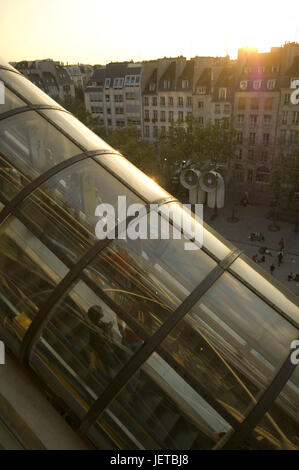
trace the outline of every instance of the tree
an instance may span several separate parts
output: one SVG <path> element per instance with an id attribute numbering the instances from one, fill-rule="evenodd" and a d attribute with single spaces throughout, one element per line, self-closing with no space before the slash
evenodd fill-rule
<path id="1" fill-rule="evenodd" d="M 99 135 L 107 141 L 110 145 L 121 153 L 130 161 L 145 172 L 152 175 L 156 174 L 160 162 L 159 161 L 156 147 L 153 142 L 146 141 L 141 138 L 140 132 L 136 126 L 130 126 L 128 127 L 121 127 L 115 130 L 111 130 L 100 133 Z"/>
<path id="2" fill-rule="evenodd" d="M 213 125 L 210 121 L 205 127 L 196 119 L 191 117 L 186 120 L 184 127 L 180 122 L 172 124 L 167 135 L 159 139 L 159 145 L 160 155 L 167 158 L 168 161 L 174 163 L 180 163 L 185 160 L 190 160 L 195 163 L 198 163 L 201 167 L 208 163 L 214 166 L 218 164 L 225 164 L 228 168 L 235 161 L 236 145 L 236 132 L 227 126 L 227 120 L 222 120 Z"/>
<path id="3" fill-rule="evenodd" d="M 236 139 L 236 134 L 234 130 L 228 127 L 226 119 L 224 119 L 218 121 L 214 124 L 210 121 L 199 135 L 198 144 L 197 146 L 201 162 L 209 163 L 215 166 L 222 164 L 229 168 L 235 161 L 235 157 L 237 144 Z"/>

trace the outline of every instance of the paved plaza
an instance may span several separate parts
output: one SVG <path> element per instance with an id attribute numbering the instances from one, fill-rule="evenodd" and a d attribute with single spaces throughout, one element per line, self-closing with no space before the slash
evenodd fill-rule
<path id="1" fill-rule="evenodd" d="M 274 276 L 297 295 L 299 295 L 299 282 L 292 281 L 288 282 L 288 275 L 291 271 L 299 274 L 299 232 L 294 232 L 295 224 L 279 221 L 280 231 L 274 232 L 268 229 L 272 221 L 266 217 L 270 209 L 268 205 L 255 204 L 244 207 L 238 204 L 235 208 L 235 216 L 240 219 L 237 223 L 232 223 L 226 220 L 232 216 L 232 206 L 228 205 L 222 209 L 218 210 L 217 216 L 211 220 L 211 216 L 214 210 L 204 206 L 204 220 L 208 224 L 239 248 L 247 255 L 252 258 L 257 253 L 259 260 L 262 256 L 259 252 L 260 246 L 266 246 L 273 256 L 265 255 L 265 263 L 258 264 L 269 272 L 272 263 L 275 265 Z M 266 241 L 259 242 L 257 241 L 251 242 L 248 237 L 251 232 L 262 232 Z M 285 244 L 283 260 L 281 266 L 278 266 L 278 254 L 280 250 L 279 241 L 283 236 Z"/>

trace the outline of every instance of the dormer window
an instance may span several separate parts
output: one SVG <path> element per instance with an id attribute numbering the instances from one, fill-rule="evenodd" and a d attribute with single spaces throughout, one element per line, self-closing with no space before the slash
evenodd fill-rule
<path id="1" fill-rule="evenodd" d="M 273 66 L 272 67 L 272 72 L 276 73 L 279 72 L 279 66 L 277 65 Z"/>
<path id="2" fill-rule="evenodd" d="M 130 86 L 131 84 L 131 77 L 130 75 L 126 75 L 125 78 L 125 86 Z"/>
<path id="3" fill-rule="evenodd" d="M 206 92 L 206 87 L 198 87 L 197 89 L 197 93 L 200 94 L 205 94 Z"/>
<path id="4" fill-rule="evenodd" d="M 163 84 L 163 88 L 165 89 L 169 89 L 170 87 L 170 80 L 164 80 Z"/>
<path id="5" fill-rule="evenodd" d="M 242 80 L 240 83 L 240 89 L 244 90 L 248 89 L 247 88 L 248 81 L 246 80 Z"/>
<path id="6" fill-rule="evenodd" d="M 276 79 L 272 79 L 268 80 L 267 84 L 267 88 L 270 89 L 274 89 L 276 85 Z"/>
<path id="7" fill-rule="evenodd" d="M 182 82 L 182 88 L 184 89 L 189 87 L 189 80 L 183 79 Z"/>
<path id="8" fill-rule="evenodd" d="M 111 79 L 110 78 L 106 78 L 105 81 L 105 86 L 104 84 L 105 88 L 109 88 L 110 86 Z"/>
<path id="9" fill-rule="evenodd" d="M 156 89 L 156 83 L 155 82 L 151 82 L 149 85 L 149 90 L 151 91 L 155 91 Z"/>
<path id="10" fill-rule="evenodd" d="M 227 93 L 227 89 L 225 88 L 219 88 L 219 99 L 226 99 Z"/>
<path id="11" fill-rule="evenodd" d="M 134 86 L 139 84 L 140 80 L 140 75 L 126 75 L 125 78 L 125 86 Z"/>
<path id="12" fill-rule="evenodd" d="M 261 87 L 262 80 L 254 80 L 253 83 L 253 89 L 256 90 L 260 89 Z"/>
<path id="13" fill-rule="evenodd" d="M 265 67 L 263 66 L 258 66 L 257 71 L 258 69 L 258 73 L 264 73 L 265 71 Z"/>
<path id="14" fill-rule="evenodd" d="M 125 78 L 115 78 L 113 82 L 113 88 L 121 88 L 123 87 L 124 79 Z"/>

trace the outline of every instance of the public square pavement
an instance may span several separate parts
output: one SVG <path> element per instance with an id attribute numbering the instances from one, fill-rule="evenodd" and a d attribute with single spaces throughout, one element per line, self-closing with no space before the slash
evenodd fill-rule
<path id="1" fill-rule="evenodd" d="M 266 246 L 271 252 L 273 256 L 265 255 L 265 263 L 260 263 L 259 266 L 270 272 L 270 267 L 272 263 L 276 266 L 273 275 L 289 289 L 299 296 L 299 283 L 294 281 L 288 281 L 288 275 L 291 271 L 299 274 L 299 232 L 294 232 L 295 224 L 279 221 L 277 223 L 280 227 L 280 231 L 272 232 L 268 227 L 272 221 L 266 217 L 270 210 L 269 206 L 256 204 L 245 207 L 241 205 L 235 206 L 235 216 L 240 219 L 237 223 L 232 223 L 226 220 L 232 216 L 232 205 L 228 205 L 222 209 L 218 209 L 217 216 L 211 221 L 211 216 L 215 210 L 204 206 L 203 213 L 204 221 L 240 249 L 250 258 L 258 253 L 258 260 L 262 256 L 259 252 L 260 246 Z M 248 237 L 251 232 L 262 232 L 266 240 L 262 242 L 255 241 L 251 242 Z M 278 266 L 278 254 L 280 250 L 279 241 L 283 236 L 285 244 L 283 260 L 281 266 Z"/>

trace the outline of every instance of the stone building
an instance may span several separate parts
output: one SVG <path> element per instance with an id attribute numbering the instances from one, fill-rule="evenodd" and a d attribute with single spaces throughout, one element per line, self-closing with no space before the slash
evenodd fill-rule
<path id="1" fill-rule="evenodd" d="M 285 46 L 272 48 L 271 52 L 265 53 L 244 49 L 239 50 L 238 60 L 236 66 L 236 78 L 233 113 L 233 125 L 237 132 L 238 146 L 237 156 L 239 172 L 238 181 L 249 185 L 254 184 L 261 187 L 269 184 L 273 179 L 273 170 L 278 167 L 281 160 L 281 154 L 286 155 L 285 143 L 291 144 L 292 148 L 298 143 L 298 125 L 299 121 L 298 106 L 292 104 L 290 100 L 292 80 L 298 77 L 299 44 L 286 44 Z"/>
<path id="2" fill-rule="evenodd" d="M 209 122 L 216 123 L 220 120 L 237 132 L 237 148 L 234 167 L 234 180 L 242 190 L 267 190 L 273 182 L 274 171 L 285 166 L 294 168 L 295 181 L 298 173 L 296 151 L 299 144 L 299 106 L 295 88 L 299 86 L 299 43 L 287 43 L 281 47 L 273 47 L 269 53 L 258 53 L 257 49 L 240 48 L 237 60 L 232 60 L 228 57 L 195 57 L 189 60 L 184 57 L 166 58 L 148 61 L 141 64 L 127 63 L 116 63 L 96 68 L 93 76 L 85 90 L 86 109 L 95 117 L 99 118 L 102 125 L 113 129 L 131 124 L 137 125 L 144 139 L 153 141 L 160 136 L 166 135 L 173 124 L 187 126 L 188 117 L 194 117 L 204 126 Z"/>
<path id="3" fill-rule="evenodd" d="M 93 67 L 94 66 L 82 64 L 72 65 L 67 65 L 63 67 L 66 69 L 75 85 L 75 87 L 83 89 L 86 86 L 90 79 L 93 73 Z"/>
<path id="4" fill-rule="evenodd" d="M 109 129 L 114 129 L 131 125 L 135 125 L 139 129 L 141 129 L 141 81 L 142 65 L 133 63 L 123 62 L 125 63 L 112 63 L 105 66 L 95 67 L 94 73 L 85 89 L 85 104 L 87 111 L 91 113 L 93 117 L 98 118 L 101 124 Z"/>
<path id="5" fill-rule="evenodd" d="M 160 135 L 165 135 L 173 123 L 177 122 L 184 126 L 189 117 L 195 117 L 205 124 L 211 119 L 215 120 L 215 116 L 212 116 L 212 103 L 214 91 L 213 73 L 216 80 L 225 63 L 229 62 L 229 58 L 198 57 L 188 60 L 182 56 L 177 58 L 170 58 L 160 59 L 155 62 L 145 63 L 144 70 L 151 69 L 151 73 L 147 79 L 142 78 L 143 88 L 142 87 L 143 102 L 143 137 L 149 139 L 154 139 Z M 218 65 L 222 63 L 222 68 Z"/>
<path id="6" fill-rule="evenodd" d="M 60 62 L 49 59 L 44 60 L 22 61 L 14 64 L 15 68 L 27 77 L 31 81 L 40 88 L 52 98 L 57 101 L 64 102 L 66 99 L 75 97 L 75 85 L 66 69 L 64 67 Z"/>

